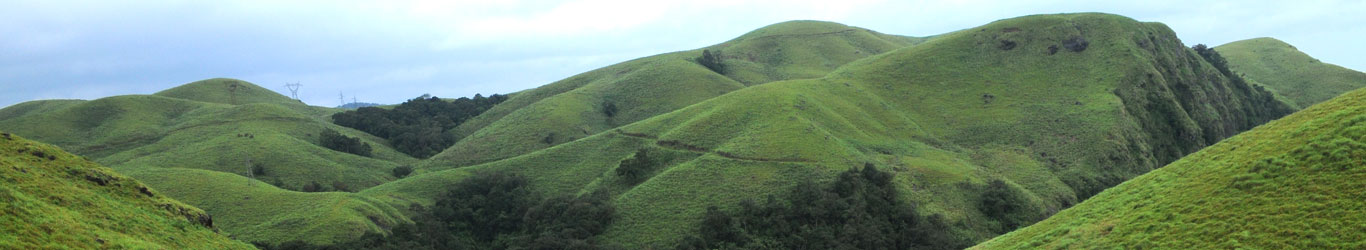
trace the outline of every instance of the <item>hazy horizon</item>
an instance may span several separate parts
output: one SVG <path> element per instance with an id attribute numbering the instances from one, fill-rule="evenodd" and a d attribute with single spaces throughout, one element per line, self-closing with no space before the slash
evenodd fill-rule
<path id="1" fill-rule="evenodd" d="M 479 1 L 399 1 L 395 2 L 313 1 L 290 2 L 260 1 L 205 2 L 145 1 L 122 3 L 95 1 L 18 1 L 0 12 L 0 55 L 0 107 L 41 99 L 93 99 L 112 95 L 148 94 L 190 82 L 217 77 L 239 78 L 288 95 L 285 83 L 302 83 L 299 95 L 308 105 L 339 106 L 338 93 L 362 102 L 394 104 L 423 94 L 451 97 L 510 92 L 532 88 L 593 69 L 636 58 L 717 44 L 769 24 L 792 20 L 825 20 L 897 35 L 928 36 L 974 27 L 996 20 L 1034 14 L 1101 12 L 1117 14 L 1147 22 L 1162 22 L 1173 28 L 1188 46 L 1201 43 L 1213 46 L 1244 39 L 1273 36 L 1318 59 L 1359 71 L 1366 68 L 1366 49 L 1354 44 L 1366 31 L 1361 13 L 1366 13 L 1366 2 L 1335 1 L 1250 3 L 1245 1 L 1110 3 L 1063 1 L 948 1 L 858 1 L 834 3 L 821 1 L 521 1 L 490 3 Z"/>

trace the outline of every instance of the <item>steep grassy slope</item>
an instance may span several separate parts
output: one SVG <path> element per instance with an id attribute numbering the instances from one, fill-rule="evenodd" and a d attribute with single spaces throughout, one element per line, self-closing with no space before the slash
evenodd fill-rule
<path id="1" fill-rule="evenodd" d="M 1273 38 L 1256 38 L 1229 43 L 1215 48 L 1226 57 L 1230 68 L 1250 79 L 1266 86 L 1269 90 L 1287 98 L 1299 107 L 1305 107 L 1327 100 L 1345 92 L 1366 86 L 1366 73 L 1356 71 L 1331 64 L 1321 62 L 1298 50 L 1293 46 Z"/>
<path id="2" fill-rule="evenodd" d="M 666 246 L 693 232 L 706 206 L 734 207 L 740 200 L 757 199 L 783 191 L 803 180 L 826 181 L 839 171 L 869 163 L 894 172 L 899 189 L 926 214 L 938 214 L 949 220 L 957 236 L 967 240 L 982 240 L 1008 228 L 979 211 L 979 197 L 988 181 L 1001 180 L 1027 196 L 1018 216 L 1039 219 L 1109 186 L 1155 168 L 1220 139 L 1290 112 L 1290 108 L 1237 79 L 1229 78 L 1184 45 L 1163 25 L 1103 14 L 1037 15 L 1011 19 L 937 37 L 927 42 L 849 63 L 823 78 L 774 82 L 743 89 L 577 141 L 520 156 L 465 168 L 435 172 L 378 186 L 365 192 L 404 206 L 408 202 L 426 204 L 445 184 L 465 177 L 470 171 L 497 170 L 526 174 L 536 189 L 549 194 L 581 193 L 605 188 L 613 193 L 619 217 L 602 238 L 631 247 Z M 613 173 L 618 163 L 643 147 L 670 156 L 642 183 L 628 186 Z"/>
<path id="3" fill-rule="evenodd" d="M 43 249 L 66 248 L 85 249 L 108 248 L 161 249 L 253 249 L 250 245 L 230 239 L 214 232 L 212 219 L 202 211 L 166 197 L 139 182 L 75 155 L 69 154 L 56 147 L 35 142 L 7 133 L 0 133 L 0 202 L 0 244 L 0 248 L 13 249 Z"/>
<path id="4" fill-rule="evenodd" d="M 253 201 L 240 196 L 190 191 L 212 186 L 246 182 L 231 180 L 230 176 L 249 176 L 277 186 L 296 190 L 313 183 L 328 187 L 342 187 L 353 191 L 393 180 L 390 169 L 418 161 L 386 146 L 383 140 L 361 132 L 331 124 L 323 115 L 337 110 L 305 106 L 246 82 L 228 79 L 213 79 L 192 83 L 154 95 L 117 96 L 94 100 L 55 103 L 33 102 L 0 109 L 2 114 L 17 114 L 0 121 L 0 128 L 38 140 L 55 144 L 122 172 L 155 179 L 149 185 L 162 190 L 175 190 L 168 193 L 171 197 L 206 208 L 217 217 L 226 218 L 222 228 L 243 240 L 276 242 L 295 238 L 320 243 L 357 236 L 367 231 L 380 231 L 403 217 L 369 204 L 357 196 L 338 193 L 312 196 L 279 190 L 260 191 Z M 363 157 L 331 150 L 317 145 L 319 133 L 329 129 L 360 138 L 374 147 L 374 157 Z M 199 94 L 188 90 L 226 92 L 212 87 L 226 83 L 237 84 L 239 105 L 208 102 L 227 97 L 212 93 Z M 203 169 L 219 175 L 169 174 L 165 176 L 144 175 L 140 173 L 185 173 L 178 169 Z M 326 207 L 368 207 L 337 211 L 300 204 L 340 204 Z M 252 174 L 252 165 L 264 168 L 264 174 Z"/>
<path id="5" fill-rule="evenodd" d="M 426 164 L 428 170 L 437 170 L 486 162 L 515 156 L 592 135 L 616 127 L 668 112 L 742 88 L 778 80 L 821 77 L 837 67 L 858 59 L 914 44 L 925 39 L 886 35 L 860 28 L 827 22 L 793 21 L 768 26 L 727 42 L 705 48 L 713 52 L 720 51 L 726 69 L 719 74 L 693 61 L 702 54 L 702 49 L 663 54 L 634 60 L 588 72 L 538 88 L 516 93 L 509 100 L 452 130 L 462 140 Z M 609 116 L 602 110 L 609 105 L 619 110 Z"/>
<path id="6" fill-rule="evenodd" d="M 1218 143 L 1162 168 L 1121 184 L 1039 223 L 1002 236 L 977 246 L 981 249 L 1160 248 L 1218 249 L 1257 248 L 1280 249 L 1358 249 L 1366 247 L 1366 214 L 1360 213 L 1366 206 L 1366 188 L 1361 181 L 1366 175 L 1366 92 L 1359 89 Z"/>

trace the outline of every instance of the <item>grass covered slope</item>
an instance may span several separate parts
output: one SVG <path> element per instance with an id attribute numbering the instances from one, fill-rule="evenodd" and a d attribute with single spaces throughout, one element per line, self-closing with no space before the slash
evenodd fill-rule
<path id="1" fill-rule="evenodd" d="M 1089 13 L 1019 17 L 936 37 L 926 42 L 848 63 L 822 78 L 780 81 L 745 88 L 583 139 L 512 158 L 459 169 L 433 172 L 382 185 L 363 192 L 393 201 L 422 203 L 448 183 L 467 177 L 471 171 L 498 170 L 527 175 L 531 186 L 545 193 L 585 193 L 602 189 L 611 192 L 619 215 L 601 238 L 630 247 L 667 247 L 694 232 L 708 205 L 734 209 L 741 200 L 761 200 L 803 181 L 828 181 L 841 171 L 869 163 L 894 174 L 893 183 L 925 215 L 942 215 L 958 240 L 977 241 L 1039 219 L 1114 184 L 1156 168 L 1218 140 L 1290 112 L 1290 108 L 1267 93 L 1222 73 L 1190 48 L 1185 47 L 1166 26 L 1113 15 Z M 619 163 L 643 149 L 664 156 L 639 183 L 627 183 L 614 173 Z M 1022 193 L 1020 205 L 1004 215 L 987 215 L 981 201 L 989 183 L 999 179 L 1011 193 Z"/>
<path id="2" fill-rule="evenodd" d="M 209 192 L 192 192 L 206 187 L 245 183 L 228 177 L 235 176 L 244 181 L 246 175 L 279 188 L 298 190 L 315 183 L 325 188 L 356 191 L 396 179 L 390 172 L 396 166 L 414 164 L 416 160 L 387 146 L 382 139 L 332 124 L 322 116 L 336 110 L 306 106 L 278 95 L 246 82 L 227 79 L 213 79 L 193 83 L 154 95 L 127 95 L 75 102 L 22 104 L 0 110 L 0 114 L 21 114 L 0 121 L 0 129 L 57 145 L 138 178 L 156 178 L 148 185 L 161 190 L 175 190 L 167 195 L 179 200 L 204 207 L 222 220 L 221 228 L 246 241 L 261 241 L 277 244 L 276 240 L 300 239 L 320 243 L 384 230 L 402 217 L 368 203 L 363 197 L 340 193 L 309 195 L 274 189 L 251 193 L 252 201 L 240 196 Z M 373 157 L 364 157 L 332 150 L 319 145 L 320 132 L 334 130 L 367 143 L 374 149 Z M 185 89 L 222 93 L 228 90 L 210 87 L 230 81 L 239 86 L 238 101 L 261 100 L 237 105 L 208 102 L 224 93 L 195 94 Z M 178 174 L 183 169 L 210 170 L 213 175 Z M 169 173 L 164 176 L 150 176 L 142 173 Z M 263 173 L 253 173 L 253 167 L 260 167 Z M 249 97 L 248 88 L 260 97 Z M 336 210 L 332 208 L 356 208 L 349 210 Z"/>
<path id="3" fill-rule="evenodd" d="M 1282 249 L 1358 249 L 1366 246 L 1366 218 L 1361 211 L 1366 208 L 1366 188 L 1361 182 L 1366 175 L 1366 92 L 1359 89 L 1228 139 L 1162 168 L 1119 185 L 1039 223 L 996 238 L 976 247 L 987 249 L 1012 248 L 1175 248 L 1228 249 L 1248 247 Z"/>
<path id="4" fill-rule="evenodd" d="M 105 248 L 162 249 L 253 249 L 250 245 L 230 239 L 214 232 L 212 219 L 205 212 L 169 198 L 135 180 L 124 176 L 81 157 L 67 153 L 57 147 L 30 141 L 8 133 L 0 133 L 0 201 L 0 248 L 15 249 L 35 249 L 66 248 L 86 249 Z"/>
<path id="5" fill-rule="evenodd" d="M 1298 50 L 1294 46 L 1273 38 L 1257 38 L 1232 42 L 1215 48 L 1228 59 L 1229 68 L 1287 98 L 1299 107 L 1307 107 L 1334 97 L 1342 93 L 1366 86 L 1366 73 L 1356 71 L 1320 61 Z"/>
<path id="6" fill-rule="evenodd" d="M 297 241 L 324 245 L 348 240 L 368 232 L 384 232 L 394 225 L 407 222 L 397 209 L 358 194 L 339 192 L 306 193 L 281 189 L 261 181 L 249 179 L 235 174 L 196 169 L 174 168 L 142 168 L 119 170 L 152 186 L 165 187 L 166 194 L 173 197 L 179 197 L 213 215 L 221 229 L 232 237 L 246 241 L 278 244 L 282 242 Z"/>
<path id="7" fill-rule="evenodd" d="M 860 28 L 833 23 L 812 21 L 791 21 L 768 26 L 727 42 L 704 48 L 713 53 L 719 52 L 725 69 L 717 73 L 694 61 L 703 53 L 703 49 L 670 53 L 642 58 L 583 73 L 545 86 L 512 94 L 510 99 L 451 131 L 461 140 L 426 164 L 428 169 L 433 170 L 464 166 L 512 157 L 602 132 L 609 129 L 668 112 L 742 88 L 778 80 L 820 77 L 840 66 L 858 59 L 907 46 L 923 40 L 882 34 Z"/>

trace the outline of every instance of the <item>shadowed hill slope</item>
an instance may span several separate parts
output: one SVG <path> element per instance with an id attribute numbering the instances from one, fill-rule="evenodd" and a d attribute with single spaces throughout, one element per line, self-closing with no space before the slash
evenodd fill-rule
<path id="1" fill-rule="evenodd" d="M 230 239 L 214 232 L 212 219 L 203 211 L 166 197 L 139 182 L 75 155 L 69 154 L 56 147 L 30 141 L 9 133 L 0 133 L 0 201 L 0 237 L 0 248 L 15 249 L 38 249 L 61 248 L 93 249 L 98 248 L 171 249 L 181 248 L 202 249 L 253 249 L 250 245 Z"/>
<path id="2" fill-rule="evenodd" d="M 772 82 L 739 90 L 683 108 L 576 141 L 508 159 L 465 168 L 434 172 L 382 185 L 362 193 L 399 203 L 428 203 L 444 184 L 466 177 L 470 171 L 499 170 L 527 175 L 535 189 L 549 194 L 582 193 L 604 189 L 612 192 L 620 215 L 602 238 L 631 247 L 666 246 L 693 232 L 707 206 L 717 205 L 733 209 L 738 202 L 784 191 L 803 180 L 824 181 L 843 170 L 870 163 L 894 173 L 894 183 L 922 213 L 942 215 L 960 240 L 978 241 L 1009 229 L 1008 222 L 985 215 L 979 203 L 986 183 L 998 179 L 1024 195 L 1024 204 L 1010 216 L 1029 223 L 1122 181 L 1158 167 L 1209 144 L 1290 112 L 1290 108 L 1233 76 L 1223 74 L 1193 50 L 1184 46 L 1167 26 L 1104 14 L 1068 14 L 1019 17 L 937 37 L 924 43 L 848 63 L 823 78 Z M 666 155 L 639 184 L 628 184 L 613 173 L 618 163 L 642 149 Z"/>
<path id="3" fill-rule="evenodd" d="M 1218 143 L 1162 168 L 1121 184 L 1039 223 L 996 238 L 975 247 L 983 249 L 1164 248 L 1234 249 L 1247 247 L 1285 249 L 1357 249 L 1366 247 L 1366 217 L 1361 212 L 1366 205 L 1366 188 L 1360 181 L 1366 177 L 1366 165 L 1361 164 L 1366 157 L 1366 91 L 1357 90 L 1343 95 Z"/>
<path id="4" fill-rule="evenodd" d="M 1306 107 L 1332 98 L 1342 93 L 1366 86 L 1366 73 L 1356 71 L 1320 61 L 1298 50 L 1293 46 L 1273 38 L 1256 38 L 1229 43 L 1215 48 L 1228 59 L 1229 68 L 1251 80 L 1264 85 L 1273 92 L 1287 98 L 1299 107 Z"/>
<path id="5" fill-rule="evenodd" d="M 426 164 L 429 171 L 469 165 L 507 158 L 596 134 L 609 129 L 668 112 L 745 87 L 779 80 L 821 77 L 832 70 L 851 61 L 918 43 L 925 39 L 887 35 L 860 28 L 833 23 L 812 21 L 791 21 L 765 27 L 730 41 L 704 48 L 710 52 L 720 54 L 720 62 L 726 68 L 718 73 L 698 63 L 695 59 L 702 55 L 703 49 L 662 54 L 621 63 L 584 73 L 547 85 L 513 94 L 509 100 L 452 130 L 460 141 Z"/>

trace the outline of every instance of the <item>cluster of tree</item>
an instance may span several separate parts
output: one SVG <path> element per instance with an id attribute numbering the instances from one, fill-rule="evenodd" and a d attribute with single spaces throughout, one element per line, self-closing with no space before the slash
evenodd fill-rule
<path id="1" fill-rule="evenodd" d="M 349 185 L 343 182 L 339 181 L 334 181 L 330 186 L 326 186 L 317 182 L 318 181 L 313 181 L 308 184 L 302 185 L 298 191 L 305 192 L 331 192 L 335 191 L 346 192 L 352 192 L 352 191 Z"/>
<path id="2" fill-rule="evenodd" d="M 413 172 L 413 168 L 410 166 L 405 166 L 407 165 L 403 166 L 398 166 L 391 170 L 393 176 L 397 178 L 401 178 L 405 177 Z"/>
<path id="3" fill-rule="evenodd" d="M 999 222 L 1001 226 L 998 228 L 997 233 L 1004 233 L 1040 220 L 1041 215 L 1028 207 L 1029 202 L 1021 191 L 1012 188 L 1002 180 L 993 180 L 986 185 L 986 190 L 982 193 L 978 208 L 983 214 L 990 218 Z"/>
<path id="4" fill-rule="evenodd" d="M 425 158 L 440 152 L 455 143 L 455 138 L 444 132 L 478 115 L 507 99 L 507 96 L 495 94 L 487 97 L 477 94 L 472 98 L 461 98 L 451 101 L 446 101 L 430 95 L 425 95 L 407 101 L 391 109 L 372 107 L 363 107 L 356 110 L 333 114 L 332 119 L 335 124 L 360 130 L 385 139 L 397 150 L 418 158 Z"/>
<path id="5" fill-rule="evenodd" d="M 902 201 L 889 173 L 868 164 L 861 168 L 854 168 L 840 174 L 836 180 L 823 188 L 811 182 L 799 183 L 783 201 L 771 196 L 762 204 L 751 201 L 742 202 L 738 211 L 729 213 L 715 207 L 708 208 L 697 235 L 685 238 L 676 248 L 681 249 L 948 249 L 961 249 L 971 243 L 951 236 L 947 226 L 940 215 L 924 216 L 917 214 L 915 205 Z"/>
<path id="6" fill-rule="evenodd" d="M 637 184 L 644 180 L 655 167 L 658 164 L 655 156 L 652 156 L 646 148 L 642 148 L 630 157 L 621 161 L 618 167 L 615 171 L 618 176 L 626 183 L 632 185 Z"/>
<path id="7" fill-rule="evenodd" d="M 336 131 L 328 129 L 320 133 L 319 141 L 321 146 L 337 151 L 368 157 L 372 156 L 372 147 L 367 143 L 363 142 L 358 138 L 350 137 L 343 135 Z"/>
<path id="8" fill-rule="evenodd" d="M 615 211 L 606 192 L 595 192 L 580 196 L 558 196 L 544 199 L 530 190 L 525 177 L 495 172 L 482 172 L 475 175 L 453 186 L 429 208 L 414 207 L 414 223 L 395 226 L 387 236 L 372 232 L 355 240 L 332 245 L 320 246 L 297 242 L 289 242 L 277 245 L 257 243 L 261 249 L 536 249 L 593 249 L 608 248 L 598 244 L 593 238 L 603 232 L 613 219 Z"/>
<path id="9" fill-rule="evenodd" d="M 1207 46 L 1203 44 L 1198 44 L 1192 47 L 1197 53 L 1199 55 L 1208 62 L 1212 64 L 1218 70 L 1225 75 L 1233 75 L 1231 71 L 1228 68 L 1226 59 L 1222 57 L 1219 53 L 1212 48 Z"/>
<path id="10" fill-rule="evenodd" d="M 709 50 L 704 50 L 701 56 L 695 59 L 696 62 L 709 69 L 719 74 L 724 74 L 725 70 L 725 65 L 723 64 L 720 50 L 714 53 Z"/>

